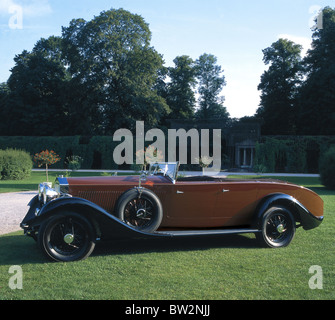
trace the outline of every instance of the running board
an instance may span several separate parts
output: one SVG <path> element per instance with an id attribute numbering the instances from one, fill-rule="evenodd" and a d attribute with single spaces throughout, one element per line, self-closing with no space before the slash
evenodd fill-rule
<path id="1" fill-rule="evenodd" d="M 219 235 L 235 234 L 252 233 L 257 233 L 261 231 L 257 229 L 216 229 L 214 230 L 192 230 L 172 231 L 160 231 L 156 232 L 156 234 L 168 236 L 178 237 L 181 236 L 198 236 Z"/>

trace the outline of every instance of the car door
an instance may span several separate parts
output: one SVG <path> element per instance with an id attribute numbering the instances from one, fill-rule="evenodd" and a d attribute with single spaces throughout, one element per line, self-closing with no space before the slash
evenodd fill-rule
<path id="1" fill-rule="evenodd" d="M 170 227 L 200 228 L 207 227 L 211 227 L 216 225 L 215 221 L 215 214 L 214 210 L 216 206 L 217 199 L 220 188 L 219 183 L 201 182 L 177 182 L 169 187 L 171 189 L 169 202 L 167 204 L 167 215 L 166 223 Z"/>
<path id="2" fill-rule="evenodd" d="M 220 216 L 222 220 L 223 226 L 232 227 L 245 225 L 249 225 L 253 216 L 257 203 L 257 195 L 258 191 L 256 182 L 252 182 L 238 181 L 232 182 L 227 181 L 220 184 L 220 189 L 218 193 L 216 204 L 216 208 L 214 210 L 216 214 Z"/>

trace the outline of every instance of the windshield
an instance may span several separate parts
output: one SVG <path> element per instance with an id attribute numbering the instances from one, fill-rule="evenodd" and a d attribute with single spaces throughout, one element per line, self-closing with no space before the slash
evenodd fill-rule
<path id="1" fill-rule="evenodd" d="M 160 162 L 162 163 L 155 162 L 157 163 L 152 163 L 150 164 L 149 175 L 161 175 L 169 177 L 172 181 L 174 183 L 175 183 L 179 166 L 179 163 L 177 162 Z"/>

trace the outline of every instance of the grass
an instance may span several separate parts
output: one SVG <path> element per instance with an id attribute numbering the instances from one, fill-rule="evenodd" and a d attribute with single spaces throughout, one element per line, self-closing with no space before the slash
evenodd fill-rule
<path id="1" fill-rule="evenodd" d="M 30 177 L 26 179 L 19 181 L 9 180 L 11 181 L 0 180 L 0 193 L 14 192 L 23 191 L 32 191 L 36 190 L 39 183 L 46 181 L 46 175 L 44 171 L 33 171 Z M 98 176 L 106 174 L 102 172 L 70 172 L 70 177 L 91 176 Z M 54 182 L 57 177 L 63 173 L 64 177 L 66 172 L 49 172 L 49 181 Z"/>
<path id="2" fill-rule="evenodd" d="M 204 240 L 189 239 L 185 241 L 169 240 L 160 240 L 156 242 L 140 241 L 131 241 L 110 243 L 98 246 L 90 257 L 83 261 L 71 263 L 51 263 L 44 258 L 33 240 L 25 237 L 19 232 L 0 237 L 0 299 L 38 300 L 43 299 L 60 300 L 64 299 L 117 300 L 191 300 L 195 299 L 204 300 L 297 300 L 333 300 L 335 296 L 335 271 L 334 266 L 335 256 L 333 231 L 335 226 L 335 191 L 326 190 L 316 178 L 289 178 L 285 179 L 309 187 L 322 196 L 325 203 L 325 220 L 319 228 L 309 231 L 298 229 L 295 238 L 289 247 L 280 249 L 265 249 L 259 248 L 253 235 L 217 237 Z M 9 288 L 8 281 L 12 275 L 8 272 L 11 265 L 21 265 L 23 272 L 23 290 L 13 290 Z M 314 265 L 321 266 L 323 273 L 323 289 L 309 289 L 310 276 L 309 268 Z"/>

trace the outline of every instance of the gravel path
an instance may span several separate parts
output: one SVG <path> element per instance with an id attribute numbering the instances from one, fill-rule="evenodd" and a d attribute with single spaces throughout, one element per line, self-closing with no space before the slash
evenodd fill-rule
<path id="1" fill-rule="evenodd" d="M 29 192 L 5 193 L 0 195 L 0 235 L 1 235 L 21 230 L 20 225 L 21 222 L 25 216 L 29 208 L 27 205 L 32 198 L 37 194 L 33 191 L 27 191 Z"/>

